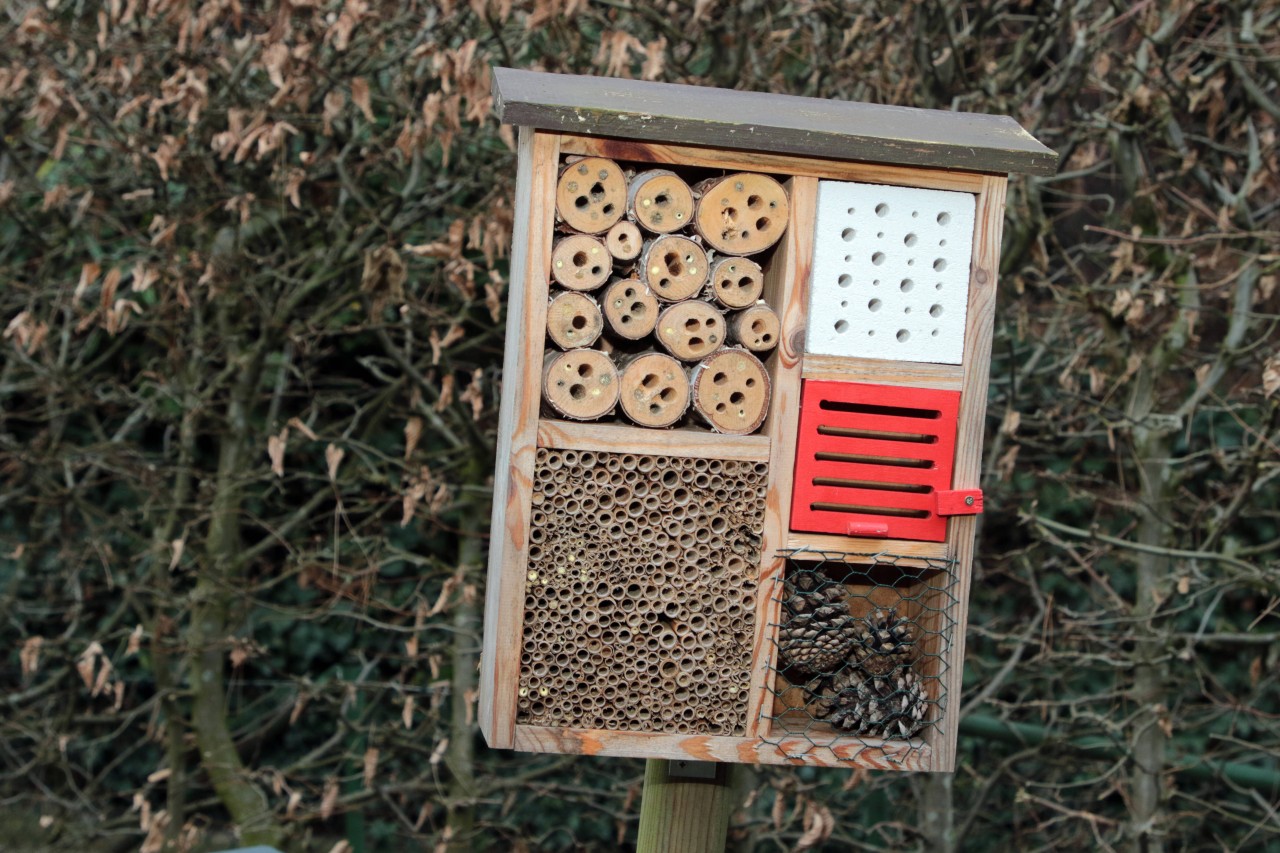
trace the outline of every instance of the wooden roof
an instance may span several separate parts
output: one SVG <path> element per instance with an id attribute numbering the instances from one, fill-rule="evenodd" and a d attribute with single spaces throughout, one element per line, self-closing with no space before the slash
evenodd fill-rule
<path id="1" fill-rule="evenodd" d="M 817 157 L 995 173 L 1055 174 L 1058 155 L 1040 143 L 1010 117 L 890 106 L 603 77 L 543 73 L 495 67 L 493 77 L 495 111 L 505 123 L 562 132 L 741 149 Z"/>

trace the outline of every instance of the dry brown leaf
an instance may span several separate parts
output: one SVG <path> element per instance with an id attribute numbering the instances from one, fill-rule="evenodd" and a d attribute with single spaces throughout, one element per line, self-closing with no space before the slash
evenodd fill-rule
<path id="1" fill-rule="evenodd" d="M 348 841 L 344 839 L 337 842 L 329 851 L 329 853 L 350 853 L 353 849 Z"/>
<path id="2" fill-rule="evenodd" d="M 345 451 L 333 444 L 329 444 L 326 449 L 325 454 L 329 479 L 336 484 L 336 476 L 340 465 L 345 455 Z"/>
<path id="3" fill-rule="evenodd" d="M 454 392 L 456 384 L 456 378 L 451 374 L 447 374 L 442 378 L 439 396 L 433 407 L 434 411 L 438 412 L 442 412 L 452 404 L 454 397 Z"/>
<path id="4" fill-rule="evenodd" d="M 1270 397 L 1280 389 L 1280 352 L 1276 352 L 1268 359 L 1264 365 L 1262 373 L 1262 384 L 1265 397 Z"/>
<path id="5" fill-rule="evenodd" d="M 172 774 L 171 768 L 163 768 L 148 775 L 146 781 L 151 784 L 163 781 L 169 778 Z"/>
<path id="6" fill-rule="evenodd" d="M 271 471 L 278 477 L 283 477 L 284 471 L 284 455 L 286 450 L 289 431 L 287 425 L 278 435 L 268 436 L 267 449 L 271 464 Z"/>
<path id="7" fill-rule="evenodd" d="M 361 76 L 352 79 L 350 84 L 352 100 L 370 123 L 374 122 L 375 118 L 372 110 L 370 88 L 367 80 Z"/>
<path id="8" fill-rule="evenodd" d="M 95 262 L 87 262 L 82 267 L 80 277 L 74 292 L 73 298 L 78 300 L 84 293 L 97 279 L 101 271 L 100 265 Z"/>
<path id="9" fill-rule="evenodd" d="M 172 571 L 177 568 L 181 560 L 185 547 L 185 538 L 172 539 L 171 546 L 171 559 L 169 565 L 169 570 Z"/>
<path id="10" fill-rule="evenodd" d="M 801 851 L 811 849 L 825 841 L 831 834 L 834 828 L 834 819 L 829 810 L 825 807 L 810 801 L 806 807 L 804 821 L 805 831 L 796 844 L 795 851 Z"/>
<path id="11" fill-rule="evenodd" d="M 320 804 L 319 813 L 322 820 L 326 820 L 332 816 L 339 794 L 339 788 L 338 779 L 331 777 L 325 781 L 322 799 Z"/>
<path id="12" fill-rule="evenodd" d="M 33 675 L 39 670 L 40 658 L 40 653 L 44 640 L 42 636 L 37 635 L 29 637 L 24 641 L 19 654 L 21 671 L 23 676 Z"/>
<path id="13" fill-rule="evenodd" d="M 333 136 L 332 122 L 341 115 L 346 102 L 346 96 L 340 91 L 335 89 L 326 94 L 323 102 L 322 123 L 322 132 L 324 136 Z"/>
<path id="14" fill-rule="evenodd" d="M 411 696 L 406 696 L 402 712 L 402 722 L 406 730 L 411 730 L 413 726 L 413 721 L 415 702 L 415 697 Z"/>
<path id="15" fill-rule="evenodd" d="M 131 632 L 128 640 L 125 655 L 127 657 L 137 654 L 140 650 L 144 632 L 143 625 L 139 622 Z"/>
<path id="16" fill-rule="evenodd" d="M 404 430 L 405 442 L 404 459 L 407 461 L 418 445 L 422 433 L 423 425 L 423 420 L 419 417 L 415 416 L 409 418 L 406 422 Z"/>
<path id="17" fill-rule="evenodd" d="M 294 417 L 289 420 L 287 425 L 296 429 L 310 440 L 314 441 L 318 440 L 318 435 L 297 417 Z"/>
<path id="18" fill-rule="evenodd" d="M 363 777 L 365 788 L 372 788 L 378 765 L 379 759 L 379 750 L 376 748 L 370 748 L 365 751 L 363 761 Z"/>

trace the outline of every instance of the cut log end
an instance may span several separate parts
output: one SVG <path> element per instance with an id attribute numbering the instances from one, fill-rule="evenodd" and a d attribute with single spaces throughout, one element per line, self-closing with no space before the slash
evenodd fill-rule
<path id="1" fill-rule="evenodd" d="M 689 404 L 690 388 L 687 376 L 681 364 L 670 356 L 658 353 L 649 353 L 638 357 L 629 362 L 622 372 L 620 383 L 620 401 L 623 412 L 631 420 L 640 426 L 656 428 L 671 426 L 683 416 Z"/>
<path id="2" fill-rule="evenodd" d="M 659 312 L 657 300 L 646 286 L 634 279 L 613 282 L 605 290 L 602 297 L 604 317 L 611 332 L 626 340 L 639 340 L 654 330 Z"/>
<path id="3" fill-rule="evenodd" d="M 600 309 L 593 299 L 581 293 L 568 291 L 555 294 L 549 302 L 547 318 L 547 335 L 554 344 L 565 350 L 590 346 L 598 339 L 605 325 Z"/>
<path id="4" fill-rule="evenodd" d="M 719 252 L 735 255 L 749 255 L 765 250 L 778 241 L 786 230 L 789 216 L 789 202 L 784 188 L 770 176 L 751 173 L 738 173 L 700 185 L 701 194 L 695 217 L 695 227 L 706 243 Z"/>
<path id="5" fill-rule="evenodd" d="M 627 180 L 618 164 L 605 158 L 589 157 L 570 164 L 563 169 L 557 185 L 556 209 L 559 216 L 568 226 L 583 233 L 594 234 L 605 232 L 624 216 L 627 197 Z"/>
<path id="6" fill-rule="evenodd" d="M 700 291 L 709 277 L 708 260 L 705 251 L 691 239 L 682 236 L 668 235 L 646 242 L 639 263 L 641 280 L 646 284 L 658 299 L 667 302 L 676 302 L 691 297 Z"/>
<path id="7" fill-rule="evenodd" d="M 567 289 L 577 291 L 588 291 L 596 289 L 606 281 L 611 271 L 611 259 L 605 245 L 597 238 L 582 233 L 561 238 L 553 248 L 551 262 L 551 273 L 554 280 Z"/>
<path id="8" fill-rule="evenodd" d="M 615 261 L 622 262 L 634 261 L 639 255 L 644 245 L 639 227 L 634 223 L 627 221 L 616 223 L 608 232 L 606 236 L 606 248 Z"/>
<path id="9" fill-rule="evenodd" d="M 730 340 L 753 352 L 761 353 L 770 351 L 778 345 L 780 334 L 780 319 L 772 309 L 763 303 L 758 303 L 736 314 L 730 318 Z"/>
<path id="10" fill-rule="evenodd" d="M 671 233 L 687 226 L 692 222 L 695 209 L 693 194 L 688 185 L 674 173 L 664 170 L 653 170 L 636 175 L 632 180 L 628 195 L 628 215 L 647 230 L 656 233 Z"/>
<path id="11" fill-rule="evenodd" d="M 685 361 L 697 361 L 713 353 L 725 344 L 727 333 L 726 321 L 723 315 L 710 304 L 697 300 L 690 300 L 670 306 L 659 315 L 656 333 L 659 342 L 672 356 Z"/>
<path id="12" fill-rule="evenodd" d="M 755 356 L 741 349 L 725 349 L 712 355 L 696 365 L 691 374 L 692 403 L 695 413 L 715 431 L 726 434 L 743 435 L 751 433 L 759 428 L 767 414 L 771 392 L 771 383 L 764 366 Z"/>
<path id="13" fill-rule="evenodd" d="M 548 352 L 544 361 L 543 382 L 543 397 L 550 409 L 560 416 L 575 420 L 595 420 L 611 412 L 618 401 L 619 385 L 617 368 L 607 354 L 596 350 L 578 349 L 564 352 Z"/>
<path id="14" fill-rule="evenodd" d="M 759 264 L 747 258 L 730 256 L 720 258 L 712 265 L 711 278 L 711 292 L 716 301 L 728 309 L 741 309 L 754 305 L 762 294 L 764 282 L 763 270 Z"/>

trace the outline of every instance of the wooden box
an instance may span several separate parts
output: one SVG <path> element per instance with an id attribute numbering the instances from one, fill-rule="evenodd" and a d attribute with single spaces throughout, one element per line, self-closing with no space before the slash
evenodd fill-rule
<path id="1" fill-rule="evenodd" d="M 490 746 L 541 752 L 944 771 L 953 769 L 965 632 L 997 270 L 1007 173 L 1052 174 L 1057 158 L 1008 118 L 884 107 L 672 85 L 495 69 L 495 102 L 500 118 L 520 127 L 516 211 L 479 704 L 481 728 Z M 801 440 L 801 404 L 832 408 L 832 417 L 806 417 L 813 434 Z M 903 413 L 914 406 L 939 421 L 917 430 Z M 894 468 L 931 470 L 897 477 Z"/>

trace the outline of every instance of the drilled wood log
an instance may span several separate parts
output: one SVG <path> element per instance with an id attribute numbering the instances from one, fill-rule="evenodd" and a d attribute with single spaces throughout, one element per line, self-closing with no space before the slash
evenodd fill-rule
<path id="1" fill-rule="evenodd" d="M 742 309 L 754 305 L 762 294 L 764 281 L 763 271 L 759 264 L 747 258 L 728 256 L 719 258 L 712 264 L 710 278 L 711 284 L 710 291 L 713 298 L 721 305 L 728 309 Z"/>
<path id="2" fill-rule="evenodd" d="M 643 239 L 639 228 L 635 223 L 628 221 L 621 221 L 610 228 L 606 236 L 605 242 L 608 251 L 616 263 L 627 264 L 638 257 L 643 247 Z"/>
<path id="3" fill-rule="evenodd" d="M 708 261 L 705 251 L 691 239 L 675 235 L 665 235 L 646 242 L 638 263 L 640 278 L 650 289 L 657 298 L 665 302 L 676 302 L 691 297 L 701 290 L 709 276 Z"/>
<path id="4" fill-rule="evenodd" d="M 653 331 L 658 317 L 658 301 L 645 285 L 634 279 L 615 281 L 605 289 L 602 297 L 604 317 L 611 332 L 627 340 L 640 340 Z"/>
<path id="5" fill-rule="evenodd" d="M 789 202 L 784 188 L 770 176 L 754 173 L 737 173 L 718 179 L 710 179 L 699 184 L 695 191 L 699 198 L 694 224 L 697 231 L 708 245 L 720 252 L 733 255 L 748 255 L 763 251 L 778 241 L 786 230 L 789 214 Z"/>
<path id="6" fill-rule="evenodd" d="M 590 235 L 605 232 L 624 216 L 627 197 L 627 182 L 623 171 L 614 161 L 598 157 L 588 157 L 569 164 L 561 171 L 556 192 L 556 209 L 561 221 L 576 230 Z"/>
<path id="7" fill-rule="evenodd" d="M 723 315 L 710 304 L 699 300 L 688 300 L 668 307 L 659 315 L 656 333 L 659 343 L 676 358 L 686 361 L 696 361 L 706 357 L 724 345 L 727 333 L 726 322 Z"/>
<path id="8" fill-rule="evenodd" d="M 598 339 L 603 329 L 604 323 L 600 308 L 592 298 L 582 293 L 570 291 L 562 291 L 553 295 L 548 305 L 547 324 L 547 335 L 556 345 L 565 350 L 589 346 Z"/>
<path id="9" fill-rule="evenodd" d="M 544 358 L 543 383 L 543 396 L 547 405 L 556 415 L 575 420 L 595 420 L 611 412 L 617 402 L 619 384 L 616 366 L 606 354 L 595 350 L 578 349 L 564 352 L 549 351 Z"/>
<path id="10" fill-rule="evenodd" d="M 692 191 L 686 183 L 674 173 L 668 170 L 655 169 L 637 174 L 630 182 L 627 204 L 627 215 L 645 229 L 655 233 L 671 233 L 689 225 L 693 218 L 695 207 Z"/>
<path id="11" fill-rule="evenodd" d="M 780 319 L 770 307 L 762 302 L 730 316 L 730 341 L 736 343 L 753 352 L 761 353 L 770 351 L 777 346 L 780 334 Z"/>
<path id="12" fill-rule="evenodd" d="M 611 258 L 603 242 L 596 238 L 585 234 L 575 234 L 558 240 L 552 250 L 551 271 L 554 280 L 569 290 L 588 291 L 596 289 L 606 281 L 611 271 Z"/>
<path id="13" fill-rule="evenodd" d="M 629 419 L 641 426 L 658 428 L 672 425 L 683 416 L 689 404 L 690 388 L 685 370 L 677 360 L 665 354 L 647 353 L 630 359 L 622 370 L 620 382 L 620 401 L 623 412 Z"/>
<path id="14" fill-rule="evenodd" d="M 748 434 L 758 429 L 767 414 L 771 388 L 769 377 L 762 363 L 750 353 L 742 349 L 728 348 L 715 353 L 698 363 L 691 372 L 692 404 L 695 414 L 717 432 L 736 435 Z"/>

